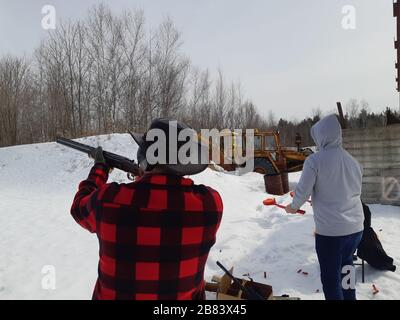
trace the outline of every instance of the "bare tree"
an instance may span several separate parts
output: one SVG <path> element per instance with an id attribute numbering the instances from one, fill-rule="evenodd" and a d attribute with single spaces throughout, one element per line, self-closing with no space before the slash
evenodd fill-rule
<path id="1" fill-rule="evenodd" d="M 220 68 L 218 71 L 218 76 L 215 87 L 214 100 L 213 126 L 214 127 L 220 129 L 225 129 L 225 118 L 227 111 L 227 102 L 228 96 L 227 91 L 225 86 L 225 82 L 223 73 Z"/>
<path id="2" fill-rule="evenodd" d="M 109 7 L 101 4 L 91 7 L 87 16 L 79 20 L 62 21 L 57 29 L 50 32 L 43 40 L 31 59 L 6 56 L 0 59 L 0 146 L 53 140 L 58 133 L 71 137 L 114 132 L 123 132 L 127 130 L 144 131 L 155 117 L 171 117 L 183 120 L 196 129 L 209 128 L 237 128 L 280 129 L 282 141 L 293 146 L 296 132 L 302 134 L 304 146 L 313 144 L 309 131 L 312 125 L 322 117 L 321 109 L 313 109 L 311 116 L 299 121 L 277 120 L 271 110 L 264 119 L 260 114 L 253 102 L 244 96 L 240 82 L 229 82 L 220 68 L 215 78 L 211 77 L 209 71 L 194 67 L 183 53 L 181 36 L 170 18 L 165 19 L 154 31 L 146 29 L 143 10 L 136 10 L 113 14 Z M 348 102 L 346 116 L 353 127 L 385 126 L 386 113 L 375 114 L 369 111 L 368 103 L 364 100 L 359 103 L 355 98 Z"/>
<path id="3" fill-rule="evenodd" d="M 277 123 L 276 118 L 272 110 L 269 110 L 267 118 L 267 123 L 268 129 L 273 130 L 275 130 Z"/>
<path id="4" fill-rule="evenodd" d="M 154 58 L 156 74 L 156 85 L 159 93 L 154 97 L 157 99 L 158 112 L 157 116 L 168 117 L 177 112 L 183 106 L 184 98 L 184 87 L 189 65 L 188 59 L 180 54 L 179 51 L 182 43 L 180 39 L 180 34 L 175 28 L 171 19 L 167 18 L 161 25 L 156 33 L 155 44 Z"/>
<path id="5" fill-rule="evenodd" d="M 355 119 L 357 118 L 359 111 L 359 105 L 358 100 L 353 98 L 354 99 L 350 99 L 346 106 L 348 120 L 350 128 L 355 128 L 356 126 L 356 121 Z"/>
<path id="6" fill-rule="evenodd" d="M 6 56 L 0 60 L 0 112 L 1 116 L 0 121 L 0 145 L 6 146 L 16 144 L 18 140 L 18 126 L 19 118 L 23 109 L 23 105 L 27 100 L 28 80 L 27 82 L 28 64 L 21 58 L 14 58 L 10 56 Z"/>

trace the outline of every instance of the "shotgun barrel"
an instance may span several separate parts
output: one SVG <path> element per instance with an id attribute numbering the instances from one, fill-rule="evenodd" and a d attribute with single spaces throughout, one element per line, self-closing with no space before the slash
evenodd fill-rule
<path id="1" fill-rule="evenodd" d="M 118 169 L 128 173 L 134 176 L 139 176 L 139 166 L 135 162 L 135 161 L 111 152 L 103 151 L 104 159 L 105 157 L 106 162 L 110 167 Z M 56 138 L 56 142 L 67 147 L 71 148 L 90 155 L 92 151 L 97 148 L 91 146 L 80 143 L 63 137 Z"/>

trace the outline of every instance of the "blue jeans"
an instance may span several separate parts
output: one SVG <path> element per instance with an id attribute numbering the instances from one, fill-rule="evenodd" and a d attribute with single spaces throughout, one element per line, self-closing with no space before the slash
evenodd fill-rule
<path id="1" fill-rule="evenodd" d="M 323 286 L 323 290 L 326 300 L 356 300 L 356 294 L 355 289 L 344 289 L 342 286 L 342 277 L 346 274 L 342 274 L 342 269 L 344 265 L 353 266 L 353 256 L 361 240 L 363 232 L 359 232 L 351 235 L 334 237 L 318 235 L 316 235 L 316 249 L 321 271 L 321 281 Z"/>

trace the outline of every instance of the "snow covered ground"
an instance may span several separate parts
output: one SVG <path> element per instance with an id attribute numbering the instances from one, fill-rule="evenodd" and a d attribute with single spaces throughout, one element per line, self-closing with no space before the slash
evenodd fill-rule
<path id="1" fill-rule="evenodd" d="M 97 274 L 98 246 L 96 237 L 79 227 L 69 215 L 70 206 L 79 182 L 85 179 L 93 162 L 85 155 L 54 143 L 35 144 L 0 149 L 0 299 L 90 299 Z M 224 215 L 216 244 L 212 250 L 207 264 L 206 279 L 210 280 L 213 274 L 222 275 L 215 263 L 218 259 L 227 267 L 234 266 L 236 277 L 249 273 L 254 280 L 272 285 L 275 295 L 287 294 L 305 299 L 323 299 L 317 260 L 314 247 L 312 207 L 307 204 L 303 207 L 307 212 L 305 216 L 288 215 L 276 207 L 265 207 L 261 202 L 269 197 L 265 192 L 262 176 L 252 173 L 241 176 L 208 170 L 192 178 L 198 183 L 210 185 L 221 193 L 224 203 Z M 388 254 L 394 258 L 397 266 L 400 260 L 400 211 L 398 207 L 374 205 L 370 207 L 373 214 L 372 224 Z M 357 282 L 358 299 L 400 299 L 400 272 L 377 272 L 366 265 L 366 283 Z M 136 153 L 136 147 L 129 135 L 114 134 L 80 139 L 80 141 L 94 146 L 101 144 L 104 149 L 133 158 Z M 44 289 L 42 283 L 48 272 L 45 266 L 54 266 L 56 274 L 56 289 Z M 124 173 L 114 169 L 109 181 L 127 181 Z M 289 203 L 290 195 L 277 197 L 278 202 L 284 204 Z M 290 178 L 292 189 L 299 178 L 299 174 L 291 174 Z M 372 283 L 381 291 L 376 295 L 372 295 Z M 361 277 L 361 270 L 357 269 L 359 281 Z M 300 269 L 309 274 L 298 273 Z"/>

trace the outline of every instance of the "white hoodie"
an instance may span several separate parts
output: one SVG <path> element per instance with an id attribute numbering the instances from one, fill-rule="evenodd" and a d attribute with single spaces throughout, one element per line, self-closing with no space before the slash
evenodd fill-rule
<path id="1" fill-rule="evenodd" d="M 311 195 L 317 234 L 327 236 L 343 236 L 359 232 L 363 230 L 363 226 L 364 216 L 360 197 L 362 185 L 362 170 L 359 164 L 347 151 L 342 148 L 342 134 L 339 122 L 335 115 L 331 115 L 322 119 L 311 128 L 311 134 L 320 151 L 309 156 L 305 162 L 301 178 L 295 190 L 295 195 L 292 204 L 293 209 L 299 209 Z"/>

